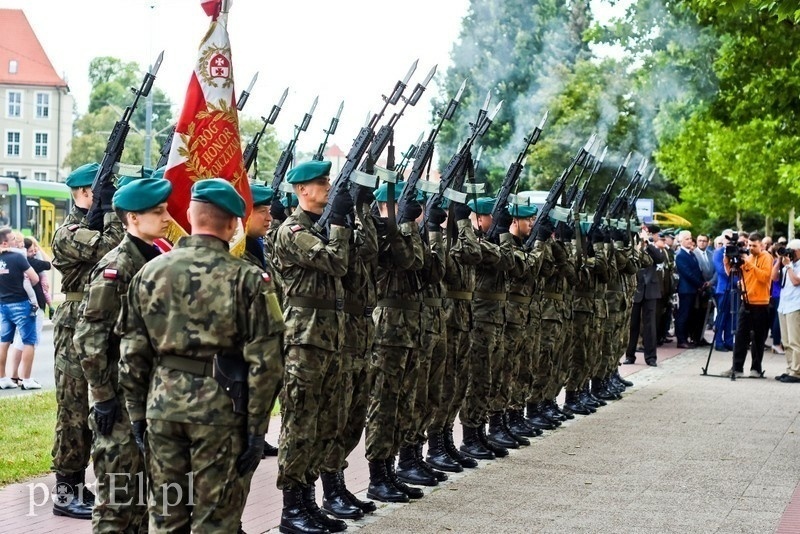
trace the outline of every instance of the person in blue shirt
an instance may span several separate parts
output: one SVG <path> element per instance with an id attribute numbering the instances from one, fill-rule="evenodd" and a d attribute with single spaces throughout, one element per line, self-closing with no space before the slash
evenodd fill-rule
<path id="1" fill-rule="evenodd" d="M 717 277 L 715 292 L 715 299 L 717 310 L 715 325 L 714 351 L 727 352 L 733 350 L 733 337 L 732 326 L 735 322 L 735 315 L 738 302 L 731 300 L 730 296 L 736 286 L 726 271 L 724 265 L 724 254 L 725 248 L 732 236 L 732 230 L 726 230 L 722 232 L 723 245 L 715 250 L 713 256 L 713 262 Z"/>

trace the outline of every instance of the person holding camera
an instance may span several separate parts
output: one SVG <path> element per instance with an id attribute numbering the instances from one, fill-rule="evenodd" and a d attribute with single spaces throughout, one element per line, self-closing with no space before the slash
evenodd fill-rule
<path id="1" fill-rule="evenodd" d="M 800 383 L 800 239 L 792 239 L 786 246 L 778 248 L 779 261 L 775 262 L 772 271 L 772 280 L 780 283 L 780 298 L 777 311 L 787 364 L 786 372 L 774 378 L 785 383 Z"/>
<path id="2" fill-rule="evenodd" d="M 772 256 L 763 251 L 762 236 L 755 232 L 748 236 L 748 250 L 736 245 L 727 245 L 723 262 L 728 273 L 738 268 L 741 272 L 742 297 L 743 305 L 739 312 L 734 346 L 733 367 L 721 373 L 722 376 L 743 375 L 743 368 L 749 347 L 752 356 L 750 377 L 762 377 L 762 362 L 765 342 L 769 327 L 769 305 L 772 268 Z"/>

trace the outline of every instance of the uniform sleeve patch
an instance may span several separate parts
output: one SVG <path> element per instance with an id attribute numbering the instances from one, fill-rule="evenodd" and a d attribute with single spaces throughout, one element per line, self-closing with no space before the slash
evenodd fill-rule
<path id="1" fill-rule="evenodd" d="M 300 224 L 296 224 L 292 226 L 291 225 L 290 230 L 294 233 L 295 233 L 303 229 L 303 226 Z"/>
<path id="2" fill-rule="evenodd" d="M 271 277 L 269 273 L 265 272 L 262 272 L 261 275 L 264 282 L 269 282 L 271 281 Z"/>
<path id="3" fill-rule="evenodd" d="M 106 268 L 103 272 L 103 278 L 111 280 L 116 280 L 118 277 L 118 272 L 116 269 L 110 268 Z"/>
<path id="4" fill-rule="evenodd" d="M 79 224 L 72 224 L 67 227 L 68 230 L 73 232 L 77 230 L 80 226 Z"/>

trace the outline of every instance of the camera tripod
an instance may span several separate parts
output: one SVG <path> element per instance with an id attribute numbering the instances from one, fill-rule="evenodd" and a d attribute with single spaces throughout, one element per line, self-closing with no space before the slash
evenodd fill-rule
<path id="1" fill-rule="evenodd" d="M 727 297 L 727 301 L 730 309 L 729 311 L 732 323 L 731 327 L 733 338 L 733 354 L 736 355 L 737 344 L 738 340 L 736 334 L 740 312 L 739 307 L 740 299 L 747 306 L 748 302 L 745 282 L 738 263 L 732 263 L 730 266 L 730 271 L 727 285 L 723 294 Z M 708 373 L 711 356 L 722 334 L 721 323 L 719 327 L 715 327 L 713 340 L 710 345 L 706 365 L 702 368 L 702 375 L 726 378 L 719 374 L 712 374 Z M 703 324 L 706 325 L 712 308 L 716 305 L 714 299 L 710 299 L 707 308 Z M 737 375 L 732 366 L 730 380 L 735 381 Z M 758 377 L 744 376 L 739 378 L 765 378 L 763 369 Z M 751 343 L 762 342 L 756 339 L 754 332 L 751 332 Z M 741 280 L 742 287 L 740 291 L 738 283 Z M 724 310 L 718 310 L 718 313 L 724 313 Z M 740 313 L 748 313 L 746 309 Z"/>

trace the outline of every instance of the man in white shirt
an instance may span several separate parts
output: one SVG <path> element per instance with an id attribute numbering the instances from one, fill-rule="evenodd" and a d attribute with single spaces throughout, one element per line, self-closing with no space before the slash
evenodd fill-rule
<path id="1" fill-rule="evenodd" d="M 786 244 L 785 251 L 778 262 L 773 263 L 772 279 L 781 282 L 780 299 L 778 309 L 778 315 L 787 364 L 787 371 L 775 379 L 785 383 L 800 383 L 800 239 L 793 239 Z"/>

